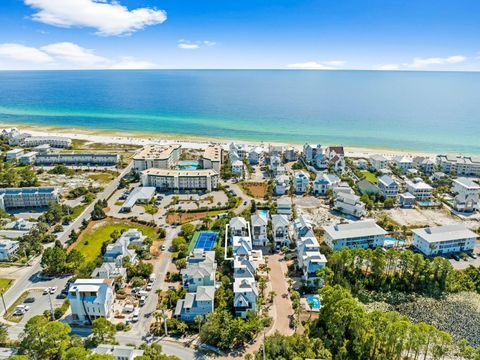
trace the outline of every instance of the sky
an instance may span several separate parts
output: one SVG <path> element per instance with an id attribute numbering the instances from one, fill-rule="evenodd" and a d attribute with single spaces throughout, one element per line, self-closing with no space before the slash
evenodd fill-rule
<path id="1" fill-rule="evenodd" d="M 366 70 L 480 71 L 480 0 L 209 0 L 0 0 L 0 70 L 89 69 L 303 69 L 323 70 L 342 69 Z"/>

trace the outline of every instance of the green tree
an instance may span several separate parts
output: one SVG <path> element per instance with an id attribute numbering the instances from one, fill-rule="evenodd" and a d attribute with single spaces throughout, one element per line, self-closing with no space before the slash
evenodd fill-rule
<path id="1" fill-rule="evenodd" d="M 92 339 L 95 344 L 115 344 L 115 339 L 116 329 L 115 325 L 106 319 L 101 317 L 93 321 L 92 326 Z"/>

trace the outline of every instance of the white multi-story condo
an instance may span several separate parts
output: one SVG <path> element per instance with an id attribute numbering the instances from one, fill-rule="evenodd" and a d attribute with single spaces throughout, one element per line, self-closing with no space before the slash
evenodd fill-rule
<path id="1" fill-rule="evenodd" d="M 251 216 L 251 222 L 252 238 L 253 246 L 266 246 L 268 242 L 267 234 L 268 218 L 265 213 L 259 213 Z"/>
<path id="2" fill-rule="evenodd" d="M 317 156 L 317 154 L 322 154 L 323 156 L 323 150 L 320 144 L 309 144 L 307 143 L 303 145 L 303 155 L 306 162 L 313 165 L 313 163 Z"/>
<path id="3" fill-rule="evenodd" d="M 467 178 L 458 178 L 453 181 L 453 187 L 452 191 L 456 194 L 453 205 L 455 209 L 460 212 L 472 212 L 480 208 L 479 203 L 480 187 L 478 184 Z"/>
<path id="4" fill-rule="evenodd" d="M 413 161 L 411 158 L 404 156 L 398 156 L 393 158 L 396 167 L 404 172 L 406 172 L 410 169 L 411 169 L 413 165 Z"/>
<path id="5" fill-rule="evenodd" d="M 281 247 L 285 246 L 289 247 L 291 243 L 289 231 L 289 227 L 290 223 L 287 216 L 283 215 L 276 214 L 272 216 L 272 231 L 274 243 L 277 249 L 281 248 Z"/>
<path id="6" fill-rule="evenodd" d="M 415 178 L 412 180 L 406 180 L 405 183 L 407 187 L 407 191 L 415 197 L 417 201 L 428 200 L 431 198 L 432 194 L 432 187 L 424 182 L 421 178 Z"/>
<path id="7" fill-rule="evenodd" d="M 89 324 L 91 325 L 94 320 L 103 317 L 108 319 L 111 315 L 114 297 L 111 279 L 77 279 L 74 283 L 69 286 L 68 297 L 70 304 L 73 322 Z"/>
<path id="8" fill-rule="evenodd" d="M 215 286 L 198 286 L 195 292 L 190 292 L 185 295 L 185 299 L 178 300 L 176 306 L 174 313 L 175 317 L 188 322 L 194 321 L 197 316 L 201 316 L 205 318 L 208 314 L 212 313 L 214 309 Z"/>
<path id="9" fill-rule="evenodd" d="M 418 168 L 419 168 L 426 174 L 431 174 L 434 172 L 435 168 L 435 161 L 429 158 L 425 158 L 418 164 Z"/>
<path id="10" fill-rule="evenodd" d="M 334 250 L 339 250 L 344 247 L 353 248 L 374 248 L 383 246 L 387 232 L 376 224 L 374 220 L 365 220 L 351 223 L 339 224 L 323 227 L 324 231 L 325 231 L 324 236 L 325 243 Z"/>
<path id="11" fill-rule="evenodd" d="M 26 187 L 24 188 L 4 188 L 0 189 L 0 209 L 3 210 L 18 208 L 39 208 L 46 207 L 51 202 L 58 202 L 59 196 L 57 187 Z"/>
<path id="12" fill-rule="evenodd" d="M 427 256 L 445 254 L 456 252 L 471 252 L 474 248 L 477 235 L 461 224 L 454 224 L 456 225 L 451 225 L 413 229 L 413 245 L 419 250 Z"/>
<path id="13" fill-rule="evenodd" d="M 297 249 L 297 255 L 298 267 L 302 272 L 302 280 L 306 282 L 309 285 L 314 285 L 318 279 L 317 273 L 319 269 L 320 269 L 326 265 L 327 261 L 326 257 L 320 253 L 320 247 L 318 241 L 315 237 L 303 237 L 296 241 Z"/>
<path id="14" fill-rule="evenodd" d="M 71 139 L 65 137 L 49 136 L 32 136 L 25 138 L 22 142 L 23 147 L 32 148 L 41 145 L 47 144 L 51 146 L 57 148 L 66 148 L 71 147 L 72 143 Z"/>
<path id="15" fill-rule="evenodd" d="M 6 152 L 6 161 L 11 161 L 19 159 L 20 157 L 24 152 L 24 150 L 22 149 L 13 149 Z"/>
<path id="16" fill-rule="evenodd" d="M 51 153 L 49 154 L 37 154 L 35 157 L 35 165 L 40 166 L 66 165 L 69 166 L 113 166 L 117 164 L 119 160 L 119 154 L 102 154 L 70 153 Z"/>
<path id="17" fill-rule="evenodd" d="M 15 146 L 20 145 L 23 141 L 23 140 L 32 135 L 28 133 L 21 133 L 15 128 L 8 128 L 10 129 L 6 129 L 2 130 L 2 135 L 6 136 L 8 144 L 11 146 Z"/>
<path id="18" fill-rule="evenodd" d="M 365 215 L 365 204 L 361 201 L 359 197 L 353 194 L 347 193 L 338 193 L 334 201 L 334 209 L 340 212 L 345 214 L 354 216 L 359 218 Z"/>
<path id="19" fill-rule="evenodd" d="M 302 171 L 299 171 L 294 174 L 294 187 L 295 193 L 299 194 L 303 194 L 307 191 L 310 181 L 309 177 L 306 173 Z"/>
<path id="20" fill-rule="evenodd" d="M 117 345 L 103 344 L 94 349 L 93 352 L 95 354 L 104 355 L 108 355 L 113 356 L 113 360 L 134 360 L 138 357 L 140 357 L 144 354 L 144 350 L 135 349 L 134 347 Z"/>
<path id="21" fill-rule="evenodd" d="M 33 151 L 31 151 L 21 155 L 18 160 L 21 165 L 33 164 L 34 163 L 37 156 L 37 152 Z"/>
<path id="22" fill-rule="evenodd" d="M 0 239 L 0 260 L 7 260 L 11 258 L 15 254 L 19 247 L 19 245 L 18 241 L 9 240 L 5 239 Z"/>
<path id="23" fill-rule="evenodd" d="M 443 155 L 438 155 L 436 159 L 437 165 L 439 165 L 442 171 L 446 173 L 455 173 L 460 176 L 480 176 L 480 157 L 459 156 Z"/>
<path id="24" fill-rule="evenodd" d="M 328 191 L 329 190 L 333 190 L 333 187 L 340 183 L 340 180 L 337 175 L 334 174 L 318 173 L 313 183 L 313 194 L 318 195 L 326 195 Z"/>
<path id="25" fill-rule="evenodd" d="M 375 155 L 377 154 L 370 156 L 370 165 L 371 163 L 373 169 L 377 171 L 381 170 L 382 169 L 386 169 L 388 166 L 388 160 L 385 156 L 381 155 Z"/>
<path id="26" fill-rule="evenodd" d="M 141 178 L 143 186 L 149 186 L 157 188 L 160 191 L 211 191 L 218 188 L 219 173 L 212 169 L 184 170 L 174 170 L 168 169 L 150 168 L 141 172 Z"/>
<path id="27" fill-rule="evenodd" d="M 151 145 L 145 145 L 143 149 L 133 157 L 133 169 L 136 171 L 141 171 L 152 168 L 169 169 L 173 167 L 178 161 L 180 157 L 181 145 L 176 144 L 166 145 L 167 146 L 150 144 Z"/>
<path id="28" fill-rule="evenodd" d="M 398 194 L 399 188 L 399 184 L 391 177 L 387 175 L 382 175 L 382 176 L 378 178 L 378 182 L 377 185 L 381 191 L 384 197 L 389 198 L 396 198 Z"/>
<path id="29" fill-rule="evenodd" d="M 257 147 L 259 146 L 255 147 L 249 151 L 248 158 L 250 164 L 253 165 L 259 164 L 263 155 L 264 152 L 262 147 Z"/>
<path id="30" fill-rule="evenodd" d="M 201 167 L 204 169 L 212 169 L 219 173 L 221 168 L 222 160 L 222 151 L 223 151 L 221 146 L 211 144 L 205 149 L 203 154 L 200 160 Z"/>
<path id="31" fill-rule="evenodd" d="M 290 185 L 290 180 L 289 176 L 285 175 L 279 175 L 275 177 L 275 184 L 274 191 L 275 195 L 284 195 L 289 191 Z"/>

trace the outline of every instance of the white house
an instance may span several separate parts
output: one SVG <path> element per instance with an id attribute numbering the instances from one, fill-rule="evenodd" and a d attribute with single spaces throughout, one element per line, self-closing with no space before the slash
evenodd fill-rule
<path id="1" fill-rule="evenodd" d="M 293 147 L 289 147 L 285 150 L 284 155 L 285 159 L 289 162 L 296 161 L 298 158 L 297 152 L 295 148 Z"/>
<path id="2" fill-rule="evenodd" d="M 290 180 L 289 176 L 285 175 L 279 175 L 275 177 L 275 184 L 274 191 L 275 195 L 282 195 L 286 194 L 289 190 L 290 186 Z"/>
<path id="3" fill-rule="evenodd" d="M 369 160 L 372 168 L 377 171 L 387 168 L 388 164 L 388 159 L 381 155 L 375 154 L 370 156 Z"/>
<path id="4" fill-rule="evenodd" d="M 292 212 L 292 203 L 291 199 L 287 197 L 284 197 L 277 200 L 277 214 L 281 214 L 291 216 Z"/>
<path id="5" fill-rule="evenodd" d="M 299 216 L 294 222 L 293 225 L 295 240 L 299 240 L 303 237 L 312 237 L 316 236 L 314 234 L 313 227 L 310 221 L 303 216 Z"/>
<path id="6" fill-rule="evenodd" d="M 320 247 L 318 242 L 315 237 L 303 237 L 299 240 L 297 240 L 297 255 L 298 267 L 302 272 L 302 279 L 309 285 L 315 285 L 316 281 L 318 280 L 317 271 L 326 265 L 327 261 L 326 257 L 320 253 Z"/>
<path id="7" fill-rule="evenodd" d="M 376 224 L 374 220 L 365 220 L 349 223 L 332 225 L 323 227 L 324 231 L 324 239 L 326 244 L 334 250 L 339 250 L 344 247 L 353 248 L 374 248 L 383 246 L 387 232 Z"/>
<path id="8" fill-rule="evenodd" d="M 11 258 L 17 251 L 19 247 L 19 245 L 18 241 L 9 240 L 5 239 L 0 239 L 0 260 L 7 260 Z"/>
<path id="9" fill-rule="evenodd" d="M 233 174 L 237 176 L 241 176 L 243 173 L 244 169 L 244 165 L 243 161 L 239 160 L 236 160 L 231 163 L 231 167 L 232 173 Z"/>
<path id="10" fill-rule="evenodd" d="M 458 252 L 468 252 L 473 251 L 477 237 L 475 233 L 466 228 L 463 224 L 457 224 L 453 225 L 449 225 L 416 229 L 412 229 L 413 235 L 413 245 L 419 250 L 426 255 L 437 255 Z"/>
<path id="11" fill-rule="evenodd" d="M 268 218 L 267 218 L 266 214 L 262 213 L 258 213 L 251 216 L 251 222 L 252 238 L 253 246 L 266 246 L 268 242 L 267 233 Z"/>
<path id="12" fill-rule="evenodd" d="M 309 177 L 305 172 L 301 171 L 294 173 L 294 189 L 297 194 L 303 194 L 307 191 L 310 181 L 309 182 Z"/>
<path id="13" fill-rule="evenodd" d="M 263 153 L 263 148 L 256 146 L 258 147 L 255 147 L 249 151 L 248 159 L 250 164 L 253 165 L 259 164 L 261 160 Z"/>
<path id="14" fill-rule="evenodd" d="M 416 178 L 412 180 L 406 180 L 405 183 L 407 187 L 407 191 L 415 197 L 417 201 L 428 200 L 431 198 L 432 194 L 432 187 L 424 182 L 421 178 Z"/>
<path id="15" fill-rule="evenodd" d="M 248 237 L 233 237 L 232 246 L 233 251 L 233 255 L 236 257 L 248 257 L 251 253 L 253 248 L 251 239 Z"/>
<path id="16" fill-rule="evenodd" d="M 174 316 L 184 321 L 190 322 L 195 320 L 195 317 L 200 316 L 206 318 L 206 316 L 214 311 L 214 306 L 215 286 L 198 286 L 196 292 L 192 293 L 192 292 L 186 294 L 184 299 L 178 300 L 176 306 L 174 313 Z"/>
<path id="17" fill-rule="evenodd" d="M 102 344 L 93 350 L 93 354 L 106 355 L 112 355 L 114 360 L 134 360 L 138 357 L 142 356 L 144 353 L 144 351 L 130 346 L 113 345 L 107 344 Z"/>
<path id="18" fill-rule="evenodd" d="M 452 189 L 454 193 L 462 195 L 476 195 L 480 194 L 480 185 L 467 178 L 461 177 L 458 178 L 453 180 L 453 189 Z"/>
<path id="19" fill-rule="evenodd" d="M 459 212 L 474 212 L 474 211 L 479 209 L 480 208 L 479 201 L 479 195 L 477 194 L 471 194 L 467 195 L 461 194 L 459 194 L 455 196 L 453 204 L 454 209 Z"/>
<path id="20" fill-rule="evenodd" d="M 205 262 L 191 263 L 187 262 L 187 266 L 180 271 L 182 278 L 182 287 L 188 292 L 196 292 L 199 286 L 215 286 L 215 282 L 216 262 L 212 262 L 204 261 Z"/>
<path id="21" fill-rule="evenodd" d="M 131 245 L 143 246 L 143 243 L 146 237 L 139 231 L 135 229 L 130 229 L 125 232 L 113 243 L 106 246 L 105 252 L 103 256 L 105 262 L 109 262 L 114 263 L 119 267 L 124 267 L 124 258 L 128 257 L 131 263 L 135 263 L 137 260 L 137 256 L 135 250 L 128 247 Z"/>
<path id="22" fill-rule="evenodd" d="M 354 216 L 359 218 L 365 215 L 365 204 L 361 201 L 359 197 L 353 194 L 345 193 L 338 193 L 334 201 L 334 209 L 340 212 L 345 214 Z"/>
<path id="23" fill-rule="evenodd" d="M 340 183 L 340 180 L 337 175 L 334 174 L 318 173 L 313 183 L 313 194 L 316 195 L 326 195 L 328 191 L 329 190 L 333 190 L 334 186 Z"/>
<path id="24" fill-rule="evenodd" d="M 234 280 L 234 308 L 236 316 L 238 316 L 242 318 L 246 318 L 248 312 L 256 312 L 257 308 L 257 302 L 258 292 L 257 285 L 254 278 L 239 278 Z"/>
<path id="25" fill-rule="evenodd" d="M 247 221 L 242 217 L 234 217 L 229 221 L 229 225 L 228 223 L 231 238 L 236 237 L 249 237 L 250 233 Z"/>
<path id="26" fill-rule="evenodd" d="M 126 278 L 126 268 L 118 265 L 112 262 L 112 263 L 108 262 L 104 262 L 101 266 L 95 268 L 91 275 L 92 278 L 103 279 L 112 279 L 113 282 L 120 278 L 122 283 Z"/>
<path id="27" fill-rule="evenodd" d="M 20 157 L 24 152 L 24 150 L 19 148 L 15 149 L 13 149 L 6 152 L 6 161 L 11 161 L 19 159 Z"/>
<path id="28" fill-rule="evenodd" d="M 382 175 L 382 176 L 378 178 L 378 182 L 377 185 L 380 189 L 383 195 L 387 198 L 396 198 L 398 194 L 399 188 L 399 184 L 391 177 L 387 175 Z"/>
<path id="29" fill-rule="evenodd" d="M 291 242 L 289 232 L 289 227 L 290 223 L 286 215 L 279 215 L 277 214 L 272 216 L 272 228 L 273 238 L 276 248 L 278 249 L 284 246 L 288 246 L 289 248 Z"/>
<path id="30" fill-rule="evenodd" d="M 303 145 L 303 155 L 306 162 L 313 165 L 314 159 L 316 158 L 317 154 L 323 154 L 323 150 L 320 144 L 309 144 L 307 143 Z"/>
<path id="31" fill-rule="evenodd" d="M 414 196 L 408 192 L 404 193 L 402 193 L 399 198 L 400 206 L 403 208 L 413 208 L 416 202 L 416 200 L 415 196 Z"/>
<path id="32" fill-rule="evenodd" d="M 394 157 L 394 162 L 397 168 L 398 168 L 404 172 L 407 172 L 407 170 L 411 169 L 413 165 L 413 161 L 411 158 L 404 156 L 396 156 L 398 157 Z"/>
<path id="33" fill-rule="evenodd" d="M 68 297 L 70 304 L 72 316 L 72 320 L 75 322 L 90 324 L 96 319 L 103 317 L 108 319 L 111 315 L 114 298 L 111 279 L 77 279 L 74 283 L 69 286 Z"/>

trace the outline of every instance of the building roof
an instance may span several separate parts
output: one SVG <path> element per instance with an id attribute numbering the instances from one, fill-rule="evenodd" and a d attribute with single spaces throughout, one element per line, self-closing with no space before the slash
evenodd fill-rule
<path id="1" fill-rule="evenodd" d="M 338 155 L 344 155 L 344 150 L 343 146 L 330 146 L 329 148 L 328 146 L 328 151 L 331 152 L 333 151 L 334 152 Z"/>
<path id="2" fill-rule="evenodd" d="M 183 170 L 167 169 L 155 168 L 151 168 L 146 170 L 142 171 L 142 174 L 148 175 L 152 175 L 170 177 L 188 177 L 205 176 L 209 176 L 218 175 L 217 171 L 210 169 Z"/>
<path id="3" fill-rule="evenodd" d="M 398 185 L 396 181 L 391 177 L 387 175 L 383 175 L 378 178 L 379 183 L 382 183 L 384 186 L 389 187 L 394 184 L 396 184 Z"/>
<path id="4" fill-rule="evenodd" d="M 245 218 L 237 216 L 230 219 L 229 226 L 232 228 L 237 228 L 235 229 L 242 228 L 247 228 L 247 222 Z"/>
<path id="5" fill-rule="evenodd" d="M 463 177 L 459 177 L 459 178 L 453 180 L 453 182 L 469 190 L 480 190 L 480 185 L 467 178 Z"/>
<path id="6" fill-rule="evenodd" d="M 400 194 L 400 198 L 409 199 L 416 199 L 416 197 L 410 193 L 409 192 L 405 192 L 405 193 Z"/>
<path id="7" fill-rule="evenodd" d="M 109 355 L 113 355 L 115 359 L 119 358 L 126 359 L 134 359 L 138 356 L 142 356 L 144 352 L 143 350 L 139 350 L 129 346 L 113 345 L 108 345 L 102 344 L 93 350 L 94 354 Z"/>
<path id="8" fill-rule="evenodd" d="M 196 296 L 196 300 L 199 301 L 207 301 L 211 300 L 212 301 L 214 300 L 215 292 L 215 286 L 198 286 L 197 289 Z"/>
<path id="9" fill-rule="evenodd" d="M 477 234 L 476 234 L 467 228 L 462 224 L 456 224 L 452 225 L 448 225 L 442 226 L 421 228 L 417 229 L 413 229 L 412 232 L 423 239 L 428 242 L 440 242 L 452 240 L 456 240 L 470 238 L 477 238 Z"/>
<path id="10" fill-rule="evenodd" d="M 432 190 L 432 187 L 426 183 L 420 178 L 416 178 L 412 181 L 410 180 L 406 180 L 405 182 L 407 186 L 407 187 L 411 187 L 416 190 Z"/>
<path id="11" fill-rule="evenodd" d="M 339 224 L 328 226 L 324 226 L 323 228 L 328 235 L 333 239 L 357 238 L 359 237 L 379 235 L 386 235 L 387 233 L 384 229 L 377 225 L 374 220 L 366 220 L 343 224 Z"/>
<path id="12" fill-rule="evenodd" d="M 266 216 L 262 213 L 258 214 L 255 214 L 251 216 L 251 222 L 252 226 L 265 226 L 268 224 L 268 220 Z"/>
<path id="13" fill-rule="evenodd" d="M 287 216 L 282 214 L 274 214 L 276 215 L 272 215 L 272 227 L 275 228 L 279 226 L 287 226 L 289 225 L 289 221 Z"/>
<path id="14" fill-rule="evenodd" d="M 122 208 L 130 208 L 134 206 L 137 202 L 138 201 L 149 201 L 153 196 L 155 192 L 155 187 L 145 187 L 141 186 L 136 188 L 130 193 L 125 201 L 122 206 Z"/>
<path id="15" fill-rule="evenodd" d="M 374 154 L 370 156 L 370 159 L 376 161 L 388 161 L 383 155 L 375 154 Z"/>
<path id="16" fill-rule="evenodd" d="M 150 144 L 143 146 L 145 147 L 132 158 L 135 160 L 165 160 L 169 158 L 175 150 L 181 149 L 181 145 L 177 144 L 164 145 Z"/>
<path id="17" fill-rule="evenodd" d="M 207 159 L 211 161 L 221 161 L 222 148 L 218 145 L 211 144 L 205 149 L 203 154 L 203 158 Z"/>
<path id="18" fill-rule="evenodd" d="M 282 198 L 279 198 L 277 201 L 277 208 L 278 206 L 282 207 L 286 207 L 284 206 L 290 207 L 292 206 L 292 202 L 290 198 L 286 197 Z"/>
<path id="19" fill-rule="evenodd" d="M 360 193 L 365 194 L 377 194 L 381 192 L 381 190 L 376 185 L 369 181 L 364 179 L 364 180 L 359 181 L 357 184 L 358 190 L 359 188 Z"/>

